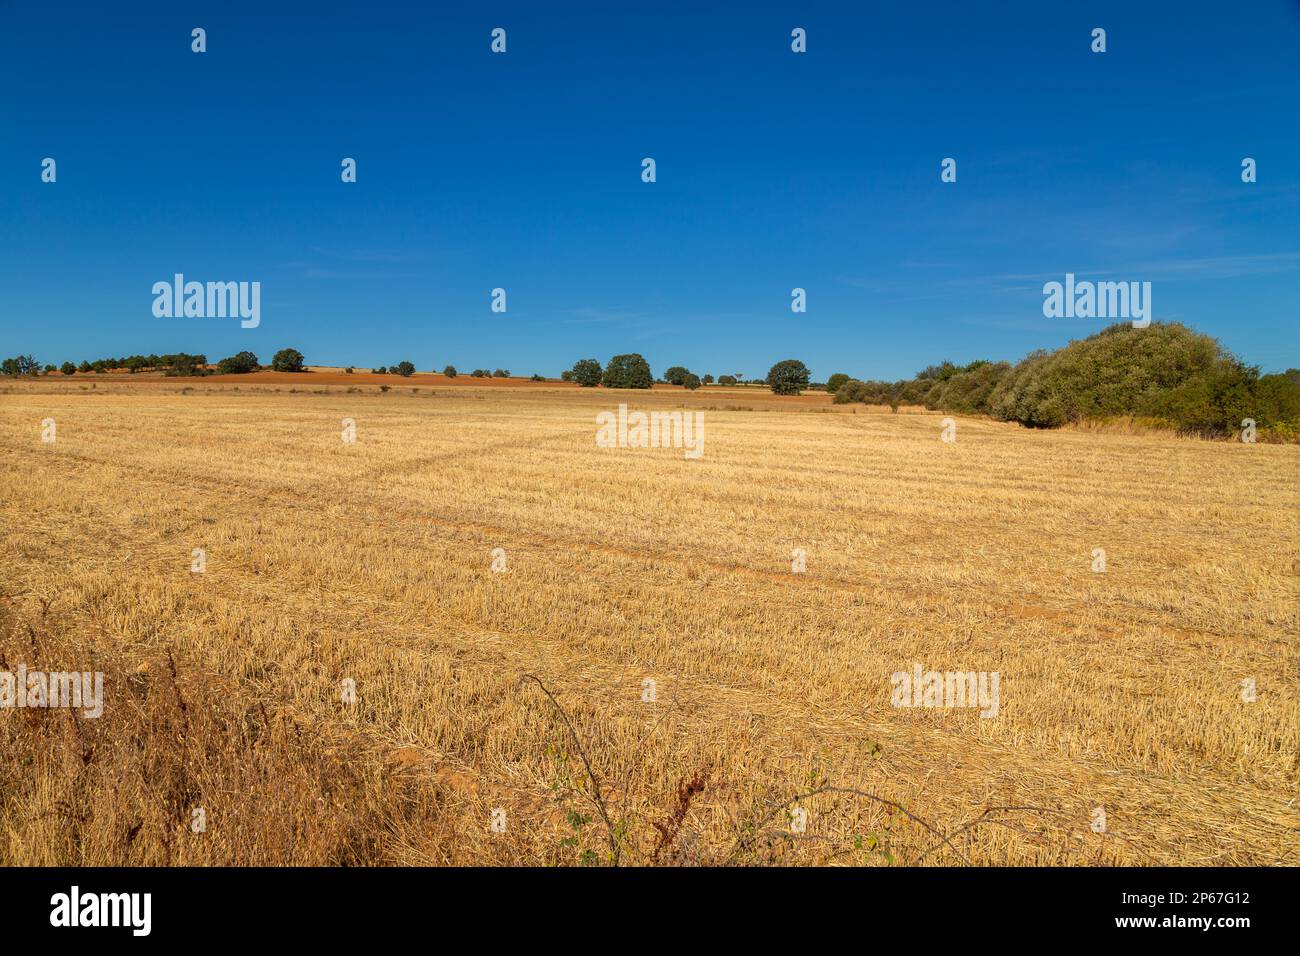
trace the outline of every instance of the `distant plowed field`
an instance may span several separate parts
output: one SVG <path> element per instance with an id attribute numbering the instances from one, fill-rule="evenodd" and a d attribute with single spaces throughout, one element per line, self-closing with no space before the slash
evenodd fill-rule
<path id="1" fill-rule="evenodd" d="M 393 390 L 305 386 L 157 381 L 96 387 L 81 376 L 65 384 L 18 386 L 0 395 L 0 669 L 103 671 L 104 715 L 91 719 L 72 709 L 0 709 L 0 864 L 585 864 L 779 863 L 1140 865 L 1300 863 L 1297 610 L 1300 599 L 1300 447 L 1045 431 L 958 417 L 954 442 L 941 442 L 942 414 L 830 405 L 825 395 L 787 401 L 756 390 L 619 392 L 566 387 L 443 387 L 389 377 Z M 597 415 L 623 402 L 633 410 L 704 411 L 706 441 L 697 461 L 675 448 L 596 447 Z M 915 670 L 1000 675 L 995 715 L 970 706 L 895 706 L 894 675 Z"/>

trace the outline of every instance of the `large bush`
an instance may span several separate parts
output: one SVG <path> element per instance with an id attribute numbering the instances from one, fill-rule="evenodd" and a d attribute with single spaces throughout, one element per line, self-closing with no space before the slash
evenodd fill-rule
<path id="1" fill-rule="evenodd" d="M 1165 392 L 1222 374 L 1235 360 L 1212 339 L 1174 323 L 1155 323 L 1142 330 L 1127 324 L 1116 324 L 1054 352 L 1034 352 L 1003 377 L 988 399 L 989 411 L 996 417 L 1038 427 L 1053 427 L 1072 422 L 1116 416 L 1155 414 Z"/>
<path id="2" fill-rule="evenodd" d="M 604 386 L 609 388 L 650 389 L 653 383 L 653 378 L 649 364 L 640 354 L 632 353 L 613 356 L 605 369 L 602 380 Z"/>

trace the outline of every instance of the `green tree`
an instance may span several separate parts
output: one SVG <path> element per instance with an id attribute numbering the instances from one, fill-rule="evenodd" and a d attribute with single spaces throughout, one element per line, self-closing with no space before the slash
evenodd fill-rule
<path id="1" fill-rule="evenodd" d="M 276 352 L 272 361 L 272 369 L 278 372 L 301 372 L 305 371 L 303 354 L 298 350 L 291 348 L 286 348 Z"/>
<path id="2" fill-rule="evenodd" d="M 65 361 L 59 370 L 65 375 L 73 375 L 76 371 L 76 367 L 71 361 Z"/>
<path id="3" fill-rule="evenodd" d="M 403 377 L 409 377 L 413 375 L 415 371 L 415 367 L 411 361 L 401 361 L 394 367 L 394 371 L 399 375 Z"/>
<path id="4" fill-rule="evenodd" d="M 834 395 L 842 385 L 850 380 L 850 376 L 844 373 L 835 373 L 830 376 L 827 381 L 825 387 L 826 391 Z"/>
<path id="5" fill-rule="evenodd" d="M 688 390 L 694 391 L 700 388 L 702 383 L 700 377 L 689 371 L 680 384 Z"/>
<path id="6" fill-rule="evenodd" d="M 39 362 L 31 355 L 21 356 L 5 359 L 0 365 L 0 370 L 6 375 L 12 376 L 35 375 L 39 374 L 41 367 Z"/>
<path id="7" fill-rule="evenodd" d="M 245 374 L 257 370 L 259 366 L 256 355 L 248 351 L 242 351 L 234 355 L 220 360 L 217 365 L 220 374 Z"/>
<path id="8" fill-rule="evenodd" d="M 776 395 L 797 395 L 808 386 L 810 374 L 805 364 L 798 360 L 788 359 L 777 363 L 771 367 L 767 376 L 766 383 Z"/>
<path id="9" fill-rule="evenodd" d="M 673 385 L 683 385 L 686 377 L 691 374 L 687 368 L 680 366 L 673 366 L 666 370 L 663 377 L 666 382 Z"/>
<path id="10" fill-rule="evenodd" d="M 458 372 L 455 366 L 448 364 L 443 371 L 444 376 L 451 378 L 457 378 Z"/>
<path id="11" fill-rule="evenodd" d="M 601 364 L 596 359 L 584 359 L 577 361 L 568 374 L 570 379 L 577 382 L 581 387 L 595 387 L 601 383 L 603 372 Z"/>
<path id="12" fill-rule="evenodd" d="M 653 383 L 653 377 L 649 364 L 640 354 L 631 353 L 614 356 L 604 370 L 602 382 L 606 388 L 649 389 Z"/>

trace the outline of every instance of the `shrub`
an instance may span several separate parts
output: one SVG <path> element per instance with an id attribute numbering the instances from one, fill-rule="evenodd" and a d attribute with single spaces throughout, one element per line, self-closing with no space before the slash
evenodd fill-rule
<path id="1" fill-rule="evenodd" d="M 452 365 L 448 364 L 443 371 L 444 376 L 451 378 L 457 377 L 458 373 L 457 369 Z"/>
<path id="2" fill-rule="evenodd" d="M 804 389 L 808 387 L 809 379 L 809 370 L 800 360 L 788 359 L 774 364 L 769 371 L 766 383 L 776 395 L 798 395 Z"/>
<path id="3" fill-rule="evenodd" d="M 718 379 L 718 384 L 723 385 L 737 385 L 737 379 L 735 376 L 723 374 Z"/>
<path id="4" fill-rule="evenodd" d="M 71 361 L 65 361 L 60 368 L 60 371 L 65 375 L 73 375 L 76 371 L 76 367 Z"/>
<path id="5" fill-rule="evenodd" d="M 472 377 L 481 378 L 488 377 L 488 372 L 483 369 L 475 369 L 472 373 Z"/>
<path id="6" fill-rule="evenodd" d="M 578 361 L 568 373 L 568 380 L 576 381 L 581 387 L 595 387 L 601 383 L 603 371 L 600 363 L 594 359 L 584 359 Z"/>
<path id="7" fill-rule="evenodd" d="M 535 373 L 531 376 L 530 380 L 534 382 L 544 382 L 545 378 L 539 374 Z"/>
<path id="8" fill-rule="evenodd" d="M 493 371 L 492 376 L 498 378 L 509 378 L 510 374 L 509 370 L 499 368 Z"/>
<path id="9" fill-rule="evenodd" d="M 241 374 L 253 372 L 259 367 L 256 355 L 248 351 L 242 351 L 233 356 L 218 361 L 218 371 L 222 374 Z"/>
<path id="10" fill-rule="evenodd" d="M 388 370 L 386 366 L 381 366 L 373 370 L 375 374 L 379 374 L 382 375 L 387 374 Z"/>
<path id="11" fill-rule="evenodd" d="M 204 374 L 203 367 L 206 362 L 206 355 L 190 355 L 181 353 L 176 355 L 166 356 L 163 363 L 165 367 L 164 375 L 168 377 L 182 377 L 200 376 Z"/>
<path id="12" fill-rule="evenodd" d="M 606 388 L 645 389 L 652 387 L 653 377 L 649 364 L 639 353 L 615 355 L 610 361 L 603 372 L 602 382 Z"/>
<path id="13" fill-rule="evenodd" d="M 841 386 L 851 379 L 846 373 L 835 373 L 830 376 L 825 385 L 825 390 L 833 395 L 838 391 Z"/>
<path id="14" fill-rule="evenodd" d="M 301 352 L 292 348 L 285 348 L 275 353 L 272 362 L 272 370 L 280 372 L 305 372 L 304 358 Z"/>

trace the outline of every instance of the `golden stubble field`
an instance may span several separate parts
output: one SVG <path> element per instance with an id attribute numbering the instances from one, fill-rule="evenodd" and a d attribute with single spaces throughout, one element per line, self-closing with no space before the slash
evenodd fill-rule
<path id="1" fill-rule="evenodd" d="M 1300 448 L 1063 431 L 1042 432 L 962 417 L 954 444 L 940 442 L 941 414 L 783 400 L 755 390 L 613 392 L 556 387 L 352 390 L 140 382 L 89 390 L 82 384 L 11 386 L 0 398 L 2 670 L 37 666 L 106 672 L 106 714 L 92 721 L 66 710 L 0 710 L 0 863 L 853 863 L 875 865 L 1297 864 L 1299 849 L 1297 639 Z M 596 415 L 623 401 L 633 408 L 704 410 L 706 451 L 596 448 Z M 1000 673 L 998 716 L 967 708 L 892 708 L 891 673 L 923 668 Z M 342 419 L 356 420 L 356 444 L 341 441 Z M 204 549 L 207 570 L 191 573 L 193 549 Z M 41 442 L 45 418 L 56 421 L 56 442 Z M 1106 573 L 1091 571 L 1096 548 L 1105 549 Z"/>

